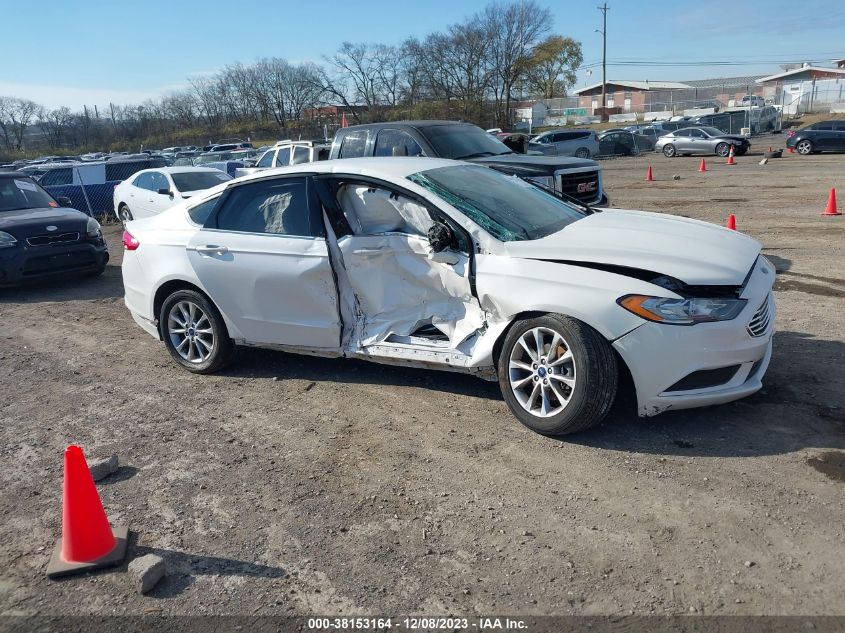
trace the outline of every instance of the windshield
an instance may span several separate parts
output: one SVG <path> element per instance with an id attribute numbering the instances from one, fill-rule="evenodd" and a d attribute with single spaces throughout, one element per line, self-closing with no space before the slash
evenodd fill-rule
<path id="1" fill-rule="evenodd" d="M 40 208 L 51 207 L 55 208 L 59 207 L 58 203 L 45 191 L 37 184 L 28 178 L 23 177 L 19 178 L 0 178 L 0 213 L 22 209 Z"/>
<path id="2" fill-rule="evenodd" d="M 204 190 L 215 186 L 225 181 L 232 180 L 229 175 L 221 171 L 220 173 L 208 172 L 197 172 L 171 173 L 171 176 L 177 190 L 182 192 Z"/>
<path id="3" fill-rule="evenodd" d="M 221 161 L 227 160 L 232 156 L 232 152 L 216 152 L 214 153 L 208 153 L 199 156 L 194 159 L 194 165 L 200 165 L 208 163 Z"/>
<path id="4" fill-rule="evenodd" d="M 509 176 L 482 166 L 461 165 L 438 168 L 412 174 L 408 179 L 432 192 L 456 208 L 500 241 L 516 241 L 537 239 L 553 233 L 584 217 L 583 213 L 556 197 L 514 176 Z"/>
<path id="5" fill-rule="evenodd" d="M 508 154 L 514 153 L 506 145 L 492 135 L 477 127 L 470 125 L 437 125 L 420 129 L 434 148 L 438 157 L 458 160 L 477 157 Z"/>

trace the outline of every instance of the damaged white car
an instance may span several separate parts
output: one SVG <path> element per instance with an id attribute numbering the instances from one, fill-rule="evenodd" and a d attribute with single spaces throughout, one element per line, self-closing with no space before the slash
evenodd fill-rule
<path id="1" fill-rule="evenodd" d="M 774 270 L 752 238 L 711 224 L 665 215 L 619 210 L 595 211 L 567 203 L 532 184 L 479 165 L 428 158 L 344 159 L 268 171 L 223 184 L 154 218 L 127 224 L 123 270 L 127 306 L 136 322 L 165 344 L 173 358 L 189 371 L 209 374 L 229 362 L 236 345 L 254 345 L 313 355 L 354 357 L 378 362 L 472 373 L 498 382 L 507 404 L 520 421 L 542 434 L 566 434 L 600 422 L 614 403 L 620 371 L 626 367 L 634 381 L 640 415 L 731 401 L 758 391 L 772 353 Z"/>

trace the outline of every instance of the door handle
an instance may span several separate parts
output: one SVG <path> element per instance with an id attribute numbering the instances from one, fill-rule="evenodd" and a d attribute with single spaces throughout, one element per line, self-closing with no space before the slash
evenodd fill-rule
<path id="1" fill-rule="evenodd" d="M 203 246 L 198 246 L 193 249 L 198 253 L 205 255 L 224 254 L 228 252 L 228 248 L 226 246 L 210 245 Z"/>

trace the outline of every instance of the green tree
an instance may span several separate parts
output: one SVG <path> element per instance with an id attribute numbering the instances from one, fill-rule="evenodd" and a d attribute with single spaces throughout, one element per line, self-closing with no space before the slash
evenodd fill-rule
<path id="1" fill-rule="evenodd" d="M 527 74 L 532 91 L 547 99 L 566 96 L 568 90 L 577 81 L 576 70 L 583 61 L 581 43 L 568 37 L 556 36 L 550 36 L 535 47 L 528 61 Z"/>

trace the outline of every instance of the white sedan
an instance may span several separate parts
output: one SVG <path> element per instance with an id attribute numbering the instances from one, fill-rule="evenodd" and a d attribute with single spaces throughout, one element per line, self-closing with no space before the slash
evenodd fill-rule
<path id="1" fill-rule="evenodd" d="M 200 167 L 185 166 L 149 169 L 138 172 L 114 188 L 114 208 L 117 218 L 124 223 L 134 219 L 150 217 L 158 214 L 176 204 L 197 195 L 198 193 L 232 179 L 229 175 L 217 169 Z"/>
<path id="2" fill-rule="evenodd" d="M 379 158 L 330 161 L 265 171 L 217 187 L 152 219 L 130 222 L 124 235 L 123 274 L 126 304 L 136 322 L 165 345 L 175 361 L 191 372 L 210 373 L 228 363 L 237 345 L 260 346 L 313 355 L 362 358 L 374 362 L 472 373 L 498 382 L 507 405 L 520 421 L 542 434 L 563 434 L 582 430 L 601 421 L 612 406 L 623 365 L 633 377 L 640 415 L 731 401 L 758 391 L 772 352 L 774 271 L 754 239 L 712 224 L 666 215 L 609 209 L 598 212 L 570 205 L 531 183 L 470 163 L 425 158 Z"/>

